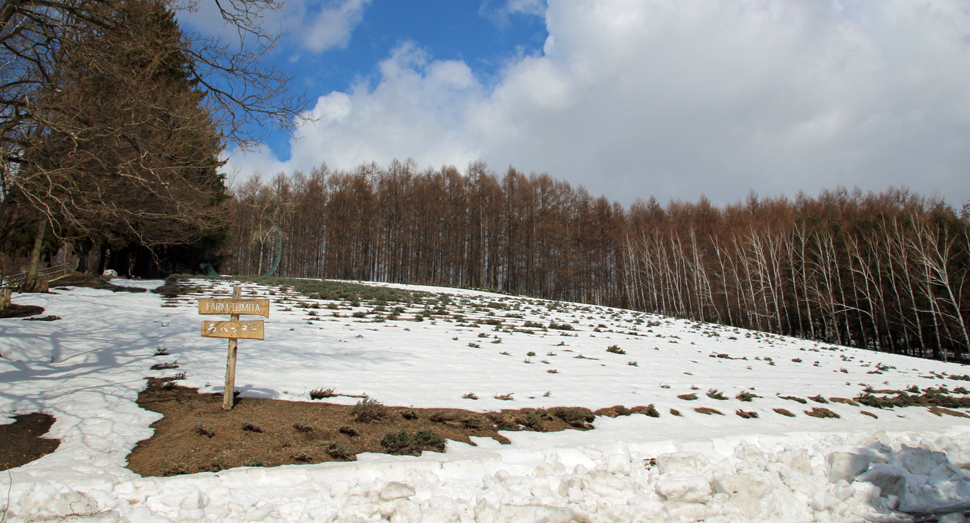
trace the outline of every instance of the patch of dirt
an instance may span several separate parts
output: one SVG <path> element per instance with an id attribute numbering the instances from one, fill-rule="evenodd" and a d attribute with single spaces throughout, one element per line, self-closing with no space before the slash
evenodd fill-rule
<path id="1" fill-rule="evenodd" d="M 44 311 L 43 307 L 37 306 L 12 304 L 11 305 L 0 310 L 0 319 L 5 318 L 20 318 L 38 315 L 43 313 Z"/>
<path id="2" fill-rule="evenodd" d="M 21 466 L 49 454 L 58 448 L 60 441 L 41 437 L 48 432 L 56 419 L 52 416 L 40 413 L 33 413 L 15 416 L 15 422 L 11 424 L 0 425 L 0 471 Z"/>
<path id="3" fill-rule="evenodd" d="M 140 393 L 137 402 L 142 408 L 163 414 L 163 418 L 151 425 L 155 432 L 151 438 L 139 442 L 127 458 L 129 469 L 143 476 L 164 476 L 218 470 L 242 466 L 268 466 L 354 460 L 359 452 L 388 452 L 381 442 L 388 434 L 397 435 L 403 430 L 414 435 L 428 430 L 450 440 L 473 444 L 469 437 L 490 437 L 504 444 L 510 442 L 497 431 L 529 430 L 550 432 L 570 429 L 584 430 L 592 428 L 582 416 L 593 414 L 587 409 L 527 409 L 482 413 L 456 409 L 418 409 L 403 407 L 378 407 L 377 412 L 384 414 L 373 421 L 357 421 L 356 407 L 319 402 L 300 402 L 255 398 L 237 398 L 233 410 L 222 410 L 223 394 L 200 394 L 197 389 L 178 386 L 170 379 L 149 378 L 148 387 Z"/>

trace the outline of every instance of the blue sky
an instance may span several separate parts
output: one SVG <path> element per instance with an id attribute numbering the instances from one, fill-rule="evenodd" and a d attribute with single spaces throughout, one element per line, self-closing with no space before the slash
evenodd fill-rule
<path id="1" fill-rule="evenodd" d="M 380 80 L 379 63 L 388 57 L 392 50 L 409 43 L 423 50 L 433 60 L 457 60 L 467 64 L 475 76 L 487 83 L 494 81 L 499 70 L 509 61 L 521 55 L 540 52 L 547 36 L 543 19 L 533 12 L 510 11 L 506 4 L 496 2 L 432 0 L 370 0 L 362 10 L 359 22 L 346 42 L 329 47 L 317 53 L 308 52 L 297 34 L 290 34 L 273 56 L 280 61 L 296 61 L 292 70 L 298 74 L 296 85 L 304 87 L 308 92 L 319 94 L 345 90 L 361 81 L 373 89 Z M 267 142 L 275 156 L 283 161 L 289 159 L 289 133 L 274 132 Z M 341 2 L 318 2 L 306 12 L 312 16 L 327 8 L 339 7 Z"/>
<path id="2" fill-rule="evenodd" d="M 840 185 L 876 191 L 902 186 L 961 205 L 970 197 L 970 0 L 471 0 L 467 1 L 285 0 L 285 10 L 266 25 L 288 30 L 272 60 L 298 70 L 297 88 L 306 88 L 311 119 L 288 134 L 271 134 L 262 149 L 229 152 L 227 168 L 234 179 L 306 171 L 322 164 L 349 171 L 361 164 L 412 158 L 420 169 L 453 165 L 463 171 L 471 161 L 483 160 L 500 175 L 511 165 L 524 172 L 544 172 L 624 204 L 651 197 L 695 201 L 703 194 L 716 203 L 735 202 L 753 191 L 762 195 L 811 194 Z M 188 20 L 210 31 L 214 26 L 212 8 L 206 4 Z"/>

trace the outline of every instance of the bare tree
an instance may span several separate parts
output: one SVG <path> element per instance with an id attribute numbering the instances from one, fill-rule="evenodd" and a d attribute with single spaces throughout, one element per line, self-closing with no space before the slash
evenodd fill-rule
<path id="1" fill-rule="evenodd" d="M 156 0 L 50 0 L 35 2 L 8 0 L 0 10 L 0 192 L 0 240 L 42 218 L 52 223 L 52 232 L 90 238 L 97 244 L 105 237 L 118 235 L 148 246 L 193 242 L 202 228 L 218 226 L 218 216 L 212 214 L 212 204 L 224 199 L 223 181 L 216 173 L 219 152 L 226 140 L 247 146 L 260 136 L 256 121 L 274 120 L 288 126 L 306 103 L 300 96 L 291 96 L 286 89 L 289 78 L 277 68 L 260 66 L 260 60 L 275 41 L 275 36 L 264 32 L 259 23 L 261 13 L 281 5 L 270 0 L 239 0 L 219 5 L 224 17 L 240 29 L 240 44 L 181 32 L 167 4 Z"/>

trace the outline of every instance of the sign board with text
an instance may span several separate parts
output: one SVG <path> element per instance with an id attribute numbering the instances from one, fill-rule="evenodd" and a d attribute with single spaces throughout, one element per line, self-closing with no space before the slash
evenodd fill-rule
<path id="1" fill-rule="evenodd" d="M 264 340 L 264 324 L 263 320 L 240 321 L 240 315 L 257 315 L 269 317 L 270 307 L 270 300 L 263 298 L 241 300 L 241 290 L 238 285 L 234 286 L 232 299 L 199 298 L 198 303 L 199 314 L 206 315 L 226 314 L 230 315 L 230 321 L 202 321 L 201 332 L 202 337 L 223 338 L 229 338 L 226 376 L 223 403 L 223 410 L 231 410 L 234 403 L 235 370 L 237 357 L 237 345 L 239 339 L 247 339 Z"/>
<path id="2" fill-rule="evenodd" d="M 264 340 L 264 327 L 262 319 L 252 321 L 202 321 L 202 336 L 206 337 L 240 339 L 249 339 Z"/>
<path id="3" fill-rule="evenodd" d="M 270 307 L 270 299 L 254 299 L 244 300 L 200 298 L 198 301 L 198 308 L 199 314 L 208 315 L 218 314 L 241 315 L 260 315 L 265 317 L 269 317 Z"/>

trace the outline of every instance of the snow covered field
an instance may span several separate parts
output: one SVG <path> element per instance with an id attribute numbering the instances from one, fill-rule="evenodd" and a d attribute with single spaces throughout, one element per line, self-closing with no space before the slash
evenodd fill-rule
<path id="1" fill-rule="evenodd" d="M 479 438 L 476 447 L 449 441 L 446 454 L 426 452 L 420 458 L 362 454 L 357 462 L 231 470 L 166 478 L 142 478 L 125 468 L 125 457 L 138 441 L 149 437 L 157 415 L 134 404 L 147 376 L 186 374 L 183 385 L 220 393 L 225 371 L 225 340 L 200 337 L 196 298 L 231 294 L 228 284 L 218 283 L 201 293 L 172 300 L 150 293 L 122 293 L 82 288 L 13 297 L 17 304 L 41 306 L 61 320 L 46 322 L 0 319 L 0 417 L 40 411 L 57 417 L 49 436 L 62 440 L 57 452 L 0 475 L 0 503 L 6 506 L 6 521 L 65 519 L 84 521 L 572 521 L 909 521 L 903 511 L 942 510 L 970 501 L 970 419 L 930 413 L 924 406 L 881 410 L 842 403 L 801 403 L 779 396 L 855 398 L 864 390 L 970 386 L 952 377 L 970 374 L 969 367 L 864 351 L 622 310 L 443 288 L 394 286 L 431 293 L 434 303 L 405 308 L 395 320 L 366 302 L 353 309 L 346 303 L 309 300 L 278 289 L 244 284 L 243 297 L 268 296 L 273 301 L 264 341 L 240 340 L 236 387 L 243 395 L 307 402 L 310 390 L 330 387 L 341 394 L 365 394 L 386 404 L 492 411 L 504 408 L 578 406 L 593 408 L 655 405 L 661 416 L 597 417 L 594 431 L 504 432 L 512 445 Z M 804 412 L 825 407 L 841 418 L 815 418 Z M 179 370 L 149 371 L 159 361 L 178 361 Z M 120 281 L 119 285 L 155 288 L 161 281 Z M 744 391 L 758 396 L 746 402 L 735 398 Z M 755 420 L 740 417 L 737 410 L 757 413 Z M 338 397 L 327 400 L 355 404 L 356 398 Z M 964 521 L 960 513 L 945 516 L 947 521 Z M 724 415 L 696 413 L 702 406 Z M 715 389 L 728 399 L 708 397 Z M 694 392 L 694 402 L 677 398 Z M 170 356 L 153 356 L 162 347 Z"/>

